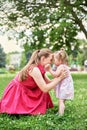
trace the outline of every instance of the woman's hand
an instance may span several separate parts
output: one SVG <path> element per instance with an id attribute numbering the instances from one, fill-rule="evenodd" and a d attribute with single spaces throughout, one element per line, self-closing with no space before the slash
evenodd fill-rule
<path id="1" fill-rule="evenodd" d="M 66 69 L 62 69 L 59 77 L 60 79 L 61 80 L 62 80 L 67 77 L 68 77 L 68 71 Z"/>

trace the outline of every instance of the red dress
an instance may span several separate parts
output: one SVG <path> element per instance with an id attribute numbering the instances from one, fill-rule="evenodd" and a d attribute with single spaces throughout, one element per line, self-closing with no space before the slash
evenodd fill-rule
<path id="1" fill-rule="evenodd" d="M 8 85 L 5 90 L 4 94 L 0 102 L 0 113 L 17 114 L 27 114 L 34 115 L 41 114 L 45 114 L 47 109 L 53 107 L 53 104 L 51 99 L 49 93 L 45 93 L 40 90 L 40 89 L 34 81 L 32 77 L 30 76 L 28 76 L 27 80 L 20 82 L 18 80 L 18 74 Z M 41 72 L 43 77 L 44 77 L 45 72 L 44 68 L 40 65 L 38 65 L 38 67 Z"/>

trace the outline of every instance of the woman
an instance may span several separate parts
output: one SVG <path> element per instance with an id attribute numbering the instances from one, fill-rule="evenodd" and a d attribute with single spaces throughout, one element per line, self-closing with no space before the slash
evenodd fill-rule
<path id="1" fill-rule="evenodd" d="M 50 64 L 51 64 L 53 59 L 53 55 L 51 51 L 49 49 L 44 48 L 44 49 L 34 51 L 28 63 L 27 64 L 17 75 L 8 85 L 5 90 L 4 94 L 0 102 L 0 113 L 17 114 L 27 114 L 34 115 L 41 114 L 45 114 L 47 109 L 53 107 L 53 105 L 52 101 L 48 92 L 52 89 L 63 79 L 67 76 L 67 75 L 66 71 L 61 72 L 61 75 L 58 77 L 53 79 L 53 81 L 50 81 L 45 75 L 45 65 Z"/>

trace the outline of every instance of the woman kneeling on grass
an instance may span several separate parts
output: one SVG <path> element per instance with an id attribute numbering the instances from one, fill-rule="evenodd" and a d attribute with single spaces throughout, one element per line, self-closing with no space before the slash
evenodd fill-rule
<path id="1" fill-rule="evenodd" d="M 67 76 L 67 74 L 66 70 L 63 71 L 62 69 L 61 74 L 60 76 L 55 78 L 51 81 L 49 80 L 45 74 L 45 65 L 50 64 L 51 64 L 53 59 L 53 55 L 51 51 L 51 50 L 44 48 L 40 50 L 36 50 L 35 53 L 34 51 L 28 63 L 27 64 L 16 76 L 8 85 L 5 90 L 4 94 L 0 102 L 0 113 L 15 114 L 25 114 L 34 115 L 41 114 L 45 114 L 47 109 L 53 107 L 53 104 L 50 96 L 48 92 L 52 89 L 63 79 Z"/>

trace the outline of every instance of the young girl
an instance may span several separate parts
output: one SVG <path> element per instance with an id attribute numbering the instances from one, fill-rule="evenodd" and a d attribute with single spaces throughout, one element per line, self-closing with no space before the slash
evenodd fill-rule
<path id="1" fill-rule="evenodd" d="M 60 82 L 56 87 L 55 90 L 57 99 L 58 97 L 59 99 L 59 109 L 58 113 L 59 115 L 63 115 L 64 114 L 65 106 L 65 101 L 69 99 L 73 99 L 74 97 L 74 91 L 73 80 L 70 73 L 68 65 L 68 56 L 65 50 L 62 48 L 61 50 L 54 53 L 54 63 L 57 67 L 58 68 L 54 71 L 50 68 L 48 67 L 51 74 L 55 77 L 60 75 L 61 74 L 61 70 L 64 69 L 66 69 L 68 73 L 68 77 L 67 77 Z"/>

